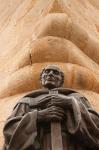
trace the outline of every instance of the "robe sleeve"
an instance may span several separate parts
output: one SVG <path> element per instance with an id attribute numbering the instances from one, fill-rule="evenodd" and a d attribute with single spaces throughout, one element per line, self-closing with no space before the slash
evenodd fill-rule
<path id="1" fill-rule="evenodd" d="M 68 131 L 71 135 L 75 135 L 79 141 L 88 147 L 88 148 L 97 149 L 99 148 L 99 114 L 95 111 L 93 109 L 88 101 L 85 97 L 81 96 L 78 94 L 72 94 L 70 95 L 72 100 L 72 105 L 70 110 L 68 109 L 67 113 L 67 117 L 66 124 Z"/>
<path id="2" fill-rule="evenodd" d="M 33 145 L 33 143 L 37 134 L 37 123 L 36 125 L 37 119 L 37 110 L 33 110 L 31 113 L 29 109 L 30 109 L 28 104 L 19 103 L 14 109 L 11 115 L 7 120 L 5 124 L 3 132 L 4 134 L 5 142 L 4 146 L 4 150 L 21 150 L 28 149 L 29 146 Z"/>

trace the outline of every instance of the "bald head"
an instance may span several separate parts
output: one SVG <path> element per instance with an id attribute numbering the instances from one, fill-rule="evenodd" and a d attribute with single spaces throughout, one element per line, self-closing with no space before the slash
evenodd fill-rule
<path id="1" fill-rule="evenodd" d="M 45 67 L 42 71 L 40 77 L 42 86 L 49 89 L 61 87 L 64 81 L 64 74 L 61 70 L 57 65 L 49 65 Z"/>

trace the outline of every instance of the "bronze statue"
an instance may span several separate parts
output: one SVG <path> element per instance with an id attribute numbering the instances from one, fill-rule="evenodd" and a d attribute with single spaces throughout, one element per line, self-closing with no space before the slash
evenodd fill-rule
<path id="1" fill-rule="evenodd" d="M 53 65 L 48 65 L 41 73 L 40 79 L 43 87 L 42 89 L 34 91 L 22 98 L 16 105 L 10 117 L 8 118 L 4 127 L 4 138 L 5 136 L 4 150 L 54 150 L 56 141 L 56 150 L 99 150 L 99 114 L 93 110 L 87 99 L 83 96 L 77 92 L 71 89 L 63 88 L 61 87 L 64 81 L 64 73 L 57 66 Z"/>

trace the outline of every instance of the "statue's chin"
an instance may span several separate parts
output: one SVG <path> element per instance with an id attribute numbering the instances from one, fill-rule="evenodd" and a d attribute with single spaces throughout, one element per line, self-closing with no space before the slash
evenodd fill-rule
<path id="1" fill-rule="evenodd" d="M 49 82 L 45 84 L 44 87 L 48 89 L 51 89 L 56 88 L 56 85 Z"/>

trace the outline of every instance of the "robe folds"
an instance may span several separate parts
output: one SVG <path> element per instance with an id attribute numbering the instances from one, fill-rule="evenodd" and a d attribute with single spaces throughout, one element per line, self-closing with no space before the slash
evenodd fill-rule
<path id="1" fill-rule="evenodd" d="M 38 124 L 37 120 L 37 116 L 38 110 L 41 108 L 38 108 L 38 101 L 47 96 L 48 96 L 49 92 L 48 90 L 44 89 L 39 89 L 41 90 L 36 90 L 25 96 L 21 99 L 18 102 L 15 106 L 11 115 L 7 120 L 5 124 L 3 132 L 4 134 L 4 138 L 5 140 L 3 150 L 51 150 L 50 123 L 44 123 Z M 71 89 L 61 88 L 56 88 L 52 90 L 57 90 L 58 94 L 62 94 L 62 95 L 71 97 L 71 104 L 72 102 L 71 108 L 67 108 L 65 111 L 66 115 L 66 117 L 62 123 L 61 121 L 63 148 L 63 150 L 99 150 L 99 114 L 93 110 L 93 109 L 86 98 L 82 95 L 75 91 Z"/>

